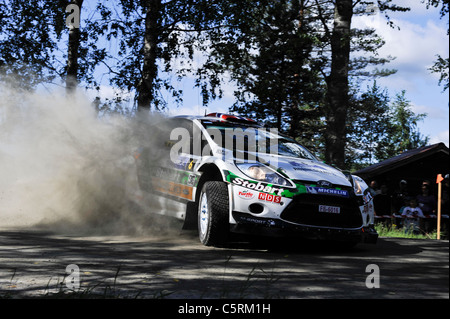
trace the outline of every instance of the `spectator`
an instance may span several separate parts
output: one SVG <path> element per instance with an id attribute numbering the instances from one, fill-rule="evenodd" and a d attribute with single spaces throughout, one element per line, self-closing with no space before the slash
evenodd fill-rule
<path id="1" fill-rule="evenodd" d="M 380 193 L 380 192 L 377 181 L 376 180 L 372 180 L 374 181 L 371 181 L 369 188 L 370 194 L 371 192 L 372 197 L 374 197 L 378 194 Z"/>
<path id="2" fill-rule="evenodd" d="M 395 213 L 399 213 L 401 215 L 406 207 L 409 207 L 411 199 L 413 198 L 411 197 L 405 197 L 404 200 L 402 207 Z"/>
<path id="3" fill-rule="evenodd" d="M 419 230 L 419 218 L 421 218 L 425 217 L 420 207 L 418 207 L 416 199 L 411 199 L 409 205 L 403 209 L 402 216 L 406 218 L 404 224 L 405 233 L 408 233 L 412 231 L 413 233 L 417 233 Z"/>
<path id="4" fill-rule="evenodd" d="M 418 195 L 416 199 L 417 199 L 417 203 L 418 205 L 421 209 L 423 214 L 426 215 L 431 215 L 436 213 L 436 206 L 437 204 L 435 196 L 430 193 L 430 189 L 431 185 L 430 181 L 426 180 L 422 182 L 421 190 L 421 194 Z"/>
<path id="5" fill-rule="evenodd" d="M 450 213 L 449 202 L 450 193 L 449 190 L 449 174 L 446 174 L 443 183 L 442 181 L 441 209 L 442 214 L 448 215 Z"/>
<path id="6" fill-rule="evenodd" d="M 447 215 L 447 218 L 441 218 L 441 229 L 443 234 L 443 238 L 444 238 L 448 239 L 449 235 L 449 220 L 448 216 L 450 213 L 449 199 L 450 195 L 449 180 L 449 174 L 446 174 L 442 183 L 442 188 L 441 207 L 441 211 L 442 215 Z"/>
<path id="7" fill-rule="evenodd" d="M 375 196 L 373 200 L 375 216 L 379 222 L 383 223 L 383 225 L 389 229 L 391 228 L 392 220 L 391 222 L 392 210 L 392 201 L 390 195 L 388 195 L 388 190 L 387 186 L 383 184 L 380 188 L 380 193 Z"/>
<path id="8" fill-rule="evenodd" d="M 402 228 L 404 224 L 402 216 L 401 216 L 406 208 L 410 206 L 410 202 L 412 198 L 413 197 L 404 197 L 403 200 L 403 204 L 398 211 L 394 211 L 395 216 L 396 214 L 395 220 L 395 224 L 397 227 L 398 228 Z"/>
<path id="9" fill-rule="evenodd" d="M 387 187 L 384 183 L 380 188 L 380 193 L 375 196 L 373 201 L 374 205 L 375 214 L 378 216 L 387 215 L 391 215 L 393 211 L 392 208 L 392 200 L 389 194 L 388 193 L 388 189 Z"/>
<path id="10" fill-rule="evenodd" d="M 394 192 L 392 200 L 393 202 L 394 211 L 395 213 L 399 213 L 401 208 L 405 205 L 405 200 L 408 200 L 409 203 L 409 194 L 407 188 L 407 181 L 402 179 L 399 183 L 399 185 L 398 189 Z"/>

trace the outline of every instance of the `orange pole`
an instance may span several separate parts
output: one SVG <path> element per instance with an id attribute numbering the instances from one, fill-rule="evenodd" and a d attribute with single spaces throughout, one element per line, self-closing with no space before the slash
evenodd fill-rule
<path id="1" fill-rule="evenodd" d="M 440 240 L 440 236 L 441 220 L 441 199 L 442 187 L 441 183 L 443 179 L 441 174 L 438 174 L 437 178 L 438 188 L 438 203 L 437 226 L 437 239 Z"/>

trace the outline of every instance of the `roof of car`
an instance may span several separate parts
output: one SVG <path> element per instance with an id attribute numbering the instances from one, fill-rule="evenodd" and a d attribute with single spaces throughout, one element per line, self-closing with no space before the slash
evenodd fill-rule
<path id="1" fill-rule="evenodd" d="M 174 116 L 174 118 L 183 118 L 191 120 L 196 120 L 216 122 L 222 122 L 233 124 L 243 124 L 252 126 L 256 126 L 260 127 L 261 125 L 256 121 L 252 119 L 240 116 L 230 114 L 220 113 L 211 113 L 204 116 L 186 115 L 182 115 Z"/>

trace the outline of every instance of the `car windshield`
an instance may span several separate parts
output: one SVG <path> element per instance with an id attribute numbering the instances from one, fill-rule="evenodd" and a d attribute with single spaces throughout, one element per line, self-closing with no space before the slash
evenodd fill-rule
<path id="1" fill-rule="evenodd" d="M 313 160 L 317 160 L 308 150 L 290 138 L 280 135 L 276 129 L 271 129 L 241 125 L 232 125 L 224 123 L 213 123 L 209 121 L 203 121 L 202 123 L 215 143 L 221 147 L 234 151 L 253 152 L 299 158 Z"/>

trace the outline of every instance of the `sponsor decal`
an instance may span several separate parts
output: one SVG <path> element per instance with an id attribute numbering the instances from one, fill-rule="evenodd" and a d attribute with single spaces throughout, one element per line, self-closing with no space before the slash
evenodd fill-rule
<path id="1" fill-rule="evenodd" d="M 185 181 L 183 180 L 187 181 L 184 183 L 189 186 L 195 186 L 197 181 L 197 176 L 193 174 L 189 174 L 186 178 L 181 181 Z"/>
<path id="2" fill-rule="evenodd" d="M 344 190 L 334 189 L 318 187 L 306 186 L 307 192 L 313 194 L 329 195 L 336 196 L 344 197 L 348 197 L 349 195 L 348 191 Z"/>
<path id="3" fill-rule="evenodd" d="M 274 187 L 271 184 L 259 183 L 259 187 L 256 182 L 251 182 L 239 177 L 233 173 L 225 169 L 224 174 L 227 182 L 242 186 L 245 182 L 245 185 L 251 184 L 253 185 L 249 187 L 245 186 L 244 187 L 252 189 L 261 192 L 272 193 L 274 188 L 278 193 L 274 195 L 285 197 L 288 198 L 292 198 L 296 195 L 300 194 L 307 193 L 306 188 L 302 183 L 297 184 L 296 182 L 295 187 L 280 188 Z M 260 190 L 262 184 L 264 187 Z"/>
<path id="4" fill-rule="evenodd" d="M 243 190 L 245 191 L 238 191 L 238 196 L 243 199 L 247 200 L 252 199 L 255 197 L 255 194 L 252 192 L 248 190 Z"/>
<path id="5" fill-rule="evenodd" d="M 182 170 L 191 171 L 193 170 L 195 163 L 195 159 L 194 159 L 187 157 L 181 156 L 172 162 L 173 166 L 173 168 Z"/>
<path id="6" fill-rule="evenodd" d="M 258 199 L 261 200 L 277 203 L 280 203 L 281 201 L 281 196 L 279 196 L 263 193 L 259 193 Z"/>
<path id="7" fill-rule="evenodd" d="M 154 174 L 152 177 L 181 184 L 192 186 L 196 186 L 198 182 L 198 176 L 192 173 L 175 169 L 164 167 L 155 167 L 148 171 Z"/>
<path id="8" fill-rule="evenodd" d="M 165 180 L 157 178 L 153 178 L 152 181 L 152 186 L 153 190 L 166 194 L 172 195 L 178 197 L 184 198 L 185 199 L 192 200 L 193 196 L 193 188 L 189 186 L 180 184 Z"/>
<path id="9" fill-rule="evenodd" d="M 238 215 L 240 216 L 235 216 L 238 222 L 244 223 L 248 223 L 257 224 L 264 226 L 270 226 L 268 227 L 275 226 L 276 226 L 276 221 L 272 219 L 267 219 L 254 217 L 249 215 Z"/>
<path id="10" fill-rule="evenodd" d="M 370 213 L 373 209 L 373 204 L 372 199 L 373 199 L 370 193 L 371 192 L 367 192 L 363 197 L 364 205 L 363 209 L 363 213 Z"/>
<path id="11" fill-rule="evenodd" d="M 319 165 L 313 164 L 308 164 L 300 163 L 293 161 L 289 161 L 288 163 L 293 167 L 291 168 L 297 171 L 308 171 L 321 173 L 330 175 L 339 176 L 341 176 L 340 175 L 336 173 L 331 169 Z"/>
<path id="12" fill-rule="evenodd" d="M 287 162 L 296 170 L 323 170 L 323 167 L 313 164 L 308 164 L 292 161 Z"/>
<path id="13" fill-rule="evenodd" d="M 191 160 L 189 164 L 186 169 L 188 170 L 192 170 L 193 169 L 194 161 L 195 160 Z"/>
<path id="14" fill-rule="evenodd" d="M 283 188 L 274 187 L 260 182 L 256 182 L 258 183 L 248 181 L 241 178 L 233 178 L 231 182 L 236 185 L 237 185 L 250 189 L 261 192 L 269 193 L 273 194 L 274 192 L 279 197 L 284 190 Z"/>
<path id="15" fill-rule="evenodd" d="M 363 199 L 365 204 L 367 204 L 372 201 L 373 198 L 371 194 L 369 193 L 371 192 L 366 192 L 368 193 L 364 194 Z"/>

